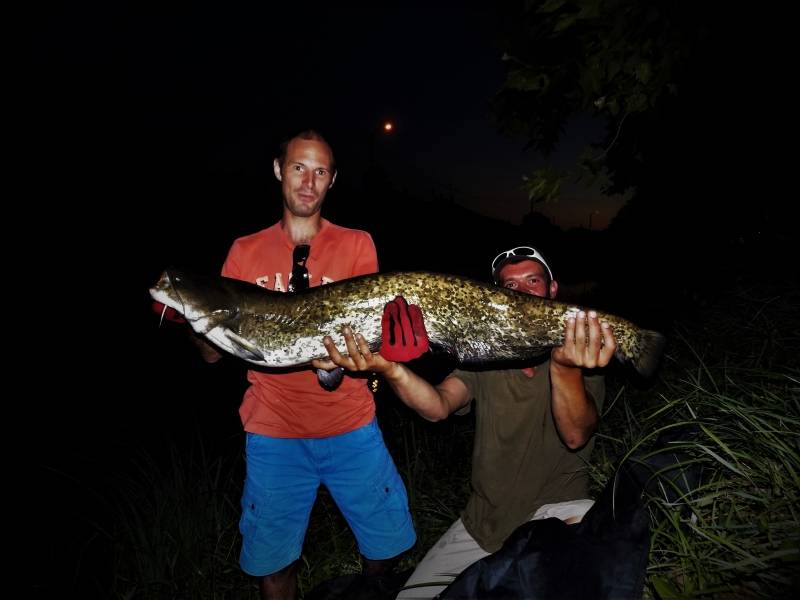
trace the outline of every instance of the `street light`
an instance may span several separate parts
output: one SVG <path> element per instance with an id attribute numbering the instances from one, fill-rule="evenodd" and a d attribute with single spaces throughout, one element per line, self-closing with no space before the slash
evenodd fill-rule
<path id="1" fill-rule="evenodd" d="M 372 166 L 375 164 L 375 150 L 376 138 L 379 131 L 386 135 L 393 134 L 396 125 L 390 120 L 385 120 L 377 127 L 372 127 L 370 134 L 369 157 L 369 165 Z"/>

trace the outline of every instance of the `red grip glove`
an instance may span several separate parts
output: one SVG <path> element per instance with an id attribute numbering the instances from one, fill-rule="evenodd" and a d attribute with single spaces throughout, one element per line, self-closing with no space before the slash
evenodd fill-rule
<path id="1" fill-rule="evenodd" d="M 174 309 L 170 307 L 165 307 L 165 305 L 155 300 L 152 305 L 153 311 L 160 316 L 163 314 L 163 320 L 165 320 L 177 323 L 185 323 L 186 319 Z"/>
<path id="2" fill-rule="evenodd" d="M 416 305 L 409 305 L 402 296 L 398 296 L 393 300 L 385 305 L 382 321 L 382 345 L 379 353 L 385 359 L 398 362 L 409 361 L 419 357 L 429 349 L 429 342 L 420 308 Z"/>

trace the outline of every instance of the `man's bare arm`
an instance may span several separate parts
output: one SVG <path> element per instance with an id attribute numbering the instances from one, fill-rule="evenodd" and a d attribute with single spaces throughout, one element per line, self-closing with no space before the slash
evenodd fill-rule
<path id="1" fill-rule="evenodd" d="M 352 372 L 372 371 L 382 375 L 397 396 L 407 405 L 427 420 L 436 421 L 443 419 L 453 412 L 466 405 L 469 400 L 467 388 L 461 380 L 455 377 L 448 378 L 435 387 L 416 374 L 403 364 L 387 360 L 378 353 L 371 352 L 365 339 L 359 334 L 354 335 L 349 326 L 342 329 L 347 350 L 347 356 L 342 354 L 328 335 L 322 340 L 331 358 L 312 361 L 314 367 L 328 370 L 338 366 Z"/>

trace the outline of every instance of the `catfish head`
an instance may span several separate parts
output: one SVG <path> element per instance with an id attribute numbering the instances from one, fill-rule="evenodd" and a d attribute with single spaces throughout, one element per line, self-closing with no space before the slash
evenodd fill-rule
<path id="1" fill-rule="evenodd" d="M 218 327 L 226 327 L 238 318 L 239 308 L 236 295 L 224 286 L 220 286 L 220 278 L 186 273 L 174 268 L 169 268 L 163 272 L 158 282 L 150 290 L 150 294 L 153 299 L 175 310 L 185 318 L 196 332 L 205 334 Z"/>

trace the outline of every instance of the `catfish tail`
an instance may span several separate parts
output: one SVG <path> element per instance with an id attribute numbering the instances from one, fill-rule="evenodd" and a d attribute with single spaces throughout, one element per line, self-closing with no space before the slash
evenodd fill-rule
<path id="1" fill-rule="evenodd" d="M 648 378 L 654 373 L 657 368 L 666 343 L 666 338 L 661 334 L 657 332 L 643 329 L 638 332 L 635 355 L 630 360 L 632 365 L 642 377 Z M 618 358 L 624 361 L 625 357 L 621 356 L 619 348 L 617 354 Z"/>

